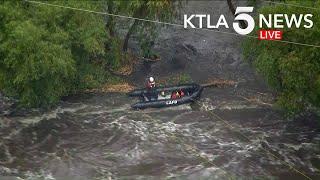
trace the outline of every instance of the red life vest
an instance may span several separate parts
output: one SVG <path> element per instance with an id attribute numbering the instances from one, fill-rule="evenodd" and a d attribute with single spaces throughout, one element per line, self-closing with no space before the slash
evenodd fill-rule
<path id="1" fill-rule="evenodd" d="M 176 93 L 174 91 L 171 96 L 171 99 L 177 99 Z"/>
<path id="2" fill-rule="evenodd" d="M 184 96 L 184 92 L 181 90 L 179 93 L 181 97 Z"/>
<path id="3" fill-rule="evenodd" d="M 155 82 L 152 82 L 148 81 L 147 84 L 147 88 L 154 88 L 155 86 Z"/>

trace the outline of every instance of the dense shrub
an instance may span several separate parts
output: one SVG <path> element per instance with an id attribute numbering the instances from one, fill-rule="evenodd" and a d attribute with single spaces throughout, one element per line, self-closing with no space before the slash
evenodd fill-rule
<path id="1" fill-rule="evenodd" d="M 59 100 L 61 96 L 71 93 L 80 89 L 90 88 L 96 86 L 104 80 L 105 73 L 102 66 L 94 62 L 99 58 L 105 55 L 104 48 L 104 44 L 107 39 L 107 35 L 104 29 L 104 20 L 102 16 L 60 8 L 37 5 L 31 5 L 25 2 L 17 1 L 2 1 L 0 7 L 0 90 L 4 91 L 7 95 L 13 96 L 19 99 L 22 105 L 29 106 L 47 106 L 53 104 Z M 68 5 L 77 6 L 83 8 L 101 10 L 98 3 L 90 3 L 87 1 L 70 1 L 63 4 Z"/>
<path id="2" fill-rule="evenodd" d="M 138 17 L 159 20 L 168 18 L 174 10 L 174 1 L 165 0 L 159 1 L 148 0 L 140 1 L 109 0 L 101 1 L 42 1 L 46 3 L 58 5 L 54 6 L 32 3 L 25 1 L 8 1 L 0 0 L 0 90 L 7 95 L 17 98 L 22 105 L 31 107 L 36 106 L 48 106 L 58 101 L 62 96 L 89 88 L 94 88 L 105 82 L 113 82 L 117 80 L 105 70 L 115 70 L 129 63 L 128 43 L 131 35 L 139 31 L 146 36 L 156 28 L 150 28 L 144 32 L 145 27 L 151 27 L 151 24 L 136 20 L 131 20 L 125 23 L 127 28 L 125 36 L 116 31 L 124 21 L 111 16 L 106 16 L 92 12 L 80 11 L 79 9 Z M 62 8 L 61 5 L 80 9 Z"/>
<path id="3" fill-rule="evenodd" d="M 256 67 L 257 71 L 263 75 L 270 86 L 274 88 L 278 93 L 278 104 L 292 114 L 303 111 L 312 106 L 313 107 L 320 108 L 320 48 L 297 45 L 279 42 L 267 41 L 261 41 L 254 39 L 247 39 L 245 43 L 244 50 L 245 57 Z M 278 5 L 274 6 L 265 6 L 259 9 L 259 13 L 265 14 L 284 13 L 291 15 L 292 14 L 305 14 L 312 13 L 314 25 L 313 28 L 309 29 L 299 28 L 283 29 L 283 40 L 305 43 L 310 44 L 320 45 L 320 21 L 319 10 L 290 6 Z M 299 1 L 302 5 L 316 7 L 320 8 L 320 2 L 318 1 L 310 2 L 312 1 Z M 256 35 L 258 28 L 256 29 Z"/>

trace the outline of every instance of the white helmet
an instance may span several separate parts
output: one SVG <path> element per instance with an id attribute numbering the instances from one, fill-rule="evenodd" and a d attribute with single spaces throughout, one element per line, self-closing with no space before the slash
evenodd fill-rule
<path id="1" fill-rule="evenodd" d="M 154 82 L 154 78 L 153 77 L 149 77 L 149 82 L 152 82 L 150 83 Z"/>

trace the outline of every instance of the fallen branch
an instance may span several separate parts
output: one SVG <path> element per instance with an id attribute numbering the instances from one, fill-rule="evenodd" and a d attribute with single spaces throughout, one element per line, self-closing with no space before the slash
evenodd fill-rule
<path id="1" fill-rule="evenodd" d="M 122 83 L 124 84 L 107 85 L 102 88 L 102 92 L 120 92 L 125 93 L 133 90 L 135 87 L 127 83 Z"/>
<path id="2" fill-rule="evenodd" d="M 108 93 L 113 92 L 126 93 L 133 90 L 134 88 L 135 90 L 135 87 L 127 83 L 123 83 L 119 84 L 107 84 L 100 88 L 96 89 L 90 89 L 85 91 L 85 92 L 96 93 Z"/>
<path id="3" fill-rule="evenodd" d="M 221 87 L 219 88 L 230 86 L 234 86 L 238 83 L 236 82 L 231 80 L 227 80 L 215 79 L 216 80 L 211 80 L 207 83 L 201 84 L 202 87 Z"/>

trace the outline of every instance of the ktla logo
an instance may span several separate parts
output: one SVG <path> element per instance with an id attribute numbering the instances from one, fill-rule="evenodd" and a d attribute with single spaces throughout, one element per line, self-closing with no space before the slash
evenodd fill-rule
<path id="1" fill-rule="evenodd" d="M 258 31 L 259 39 L 264 40 L 281 40 L 283 33 L 282 29 L 286 27 L 291 28 L 295 27 L 296 28 L 304 28 L 308 29 L 312 28 L 314 24 L 312 20 L 313 14 L 290 14 L 292 15 L 284 14 L 269 14 L 267 15 L 259 14 L 259 26 L 260 30 Z M 212 24 L 210 14 L 206 15 L 207 14 L 193 14 L 189 16 L 185 14 L 184 17 L 184 28 L 188 28 L 189 25 L 192 28 L 198 28 L 217 29 L 221 27 L 229 28 L 229 25 L 224 15 L 220 15 L 218 20 L 216 24 Z M 248 13 L 252 13 L 254 8 L 252 7 L 237 7 L 235 12 L 235 16 L 234 21 L 232 25 L 235 32 L 241 35 L 246 35 L 250 33 L 254 30 L 256 24 L 253 17 Z M 199 27 L 197 27 L 191 22 L 194 18 L 198 18 Z M 245 22 L 246 26 L 244 27 L 240 25 L 240 21 Z M 203 24 L 205 17 L 207 22 L 206 27 Z M 265 27 L 269 29 L 261 29 Z"/>

